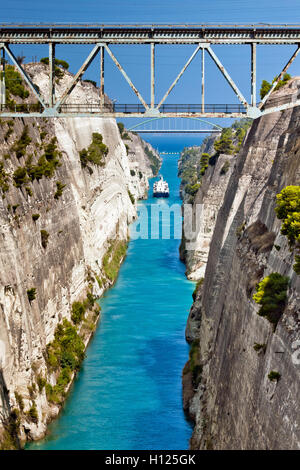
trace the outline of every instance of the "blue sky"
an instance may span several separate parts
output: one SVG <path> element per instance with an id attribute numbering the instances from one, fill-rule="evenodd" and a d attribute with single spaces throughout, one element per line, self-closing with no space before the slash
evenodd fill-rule
<path id="1" fill-rule="evenodd" d="M 300 7 L 299 0 L 210 0 L 75 0 L 53 0 L 46 2 L 31 0 L 12 0 L 5 2 L 1 0 L 1 22 L 55 22 L 142 23 L 259 23 L 300 23 Z M 113 46 L 113 51 L 147 101 L 150 96 L 149 67 L 149 46 Z M 195 47 L 191 46 L 157 46 L 156 51 L 157 99 L 161 98 Z M 248 100 L 250 96 L 249 70 L 250 66 L 250 46 L 214 46 L 215 51 Z M 295 49 L 295 46 L 258 46 L 258 84 L 264 79 L 271 80 L 281 69 Z M 167 103 L 199 103 L 201 94 L 200 88 L 201 56 L 199 53 L 168 99 Z M 237 103 L 237 98 L 211 60 L 207 57 L 207 80 L 206 103 Z M 110 97 L 120 103 L 136 103 L 137 99 L 124 79 L 116 69 L 110 58 L 106 57 L 105 71 L 106 75 L 106 91 Z M 71 72 L 76 72 L 81 62 L 91 50 L 91 46 L 58 46 L 56 56 L 69 61 Z M 49 55 L 47 46 L 15 46 L 14 51 L 18 54 L 25 54 L 27 61 Z M 99 63 L 98 59 L 87 71 L 85 77 L 98 81 Z M 300 63 L 298 58 L 290 69 L 293 75 L 300 75 Z"/>

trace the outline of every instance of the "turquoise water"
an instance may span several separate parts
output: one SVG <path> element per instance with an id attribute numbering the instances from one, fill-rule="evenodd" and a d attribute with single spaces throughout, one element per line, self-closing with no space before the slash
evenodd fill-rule
<path id="1" fill-rule="evenodd" d="M 182 408 L 181 373 L 188 356 L 188 347 L 185 341 L 184 333 L 187 316 L 192 300 L 193 283 L 185 280 L 185 266 L 178 258 L 179 240 L 145 240 L 139 239 L 130 241 L 127 257 L 121 268 L 116 284 L 101 298 L 102 316 L 101 321 L 87 351 L 87 355 L 82 368 L 75 381 L 66 403 L 59 417 L 49 427 L 50 434 L 45 440 L 29 445 L 29 449 L 103 449 L 107 450 L 178 449 L 187 449 L 192 427 L 186 420 Z M 170 188 L 169 204 L 179 203 L 179 180 L 177 176 L 177 157 L 165 157 L 161 172 L 168 181 Z M 187 143 L 181 138 L 173 139 L 156 137 L 152 142 L 161 151 L 181 150 L 184 145 L 194 145 L 190 136 Z M 160 202 L 151 197 L 140 203 L 147 205 Z"/>

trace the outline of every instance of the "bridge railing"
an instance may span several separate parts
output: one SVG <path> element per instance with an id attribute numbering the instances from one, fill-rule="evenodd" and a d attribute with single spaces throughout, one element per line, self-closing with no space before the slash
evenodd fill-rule
<path id="1" fill-rule="evenodd" d="M 62 104 L 57 111 L 62 114 L 74 114 L 74 115 L 82 113 L 90 114 L 103 113 L 121 113 L 130 115 L 135 113 L 144 114 L 146 111 L 145 107 L 141 104 L 126 104 L 106 103 L 102 108 L 99 103 L 92 103 L 88 104 Z M 159 109 L 161 113 L 188 114 L 192 115 L 198 113 L 208 113 L 219 114 L 246 113 L 246 110 L 244 106 L 240 104 L 206 104 L 203 109 L 202 104 L 164 104 Z M 42 113 L 44 110 L 43 106 L 39 103 L 24 103 L 20 104 L 0 105 L 0 114 L 3 113 Z"/>
<path id="2" fill-rule="evenodd" d="M 61 113 L 75 113 L 79 112 L 84 113 L 97 113 L 102 112 L 132 114 L 136 113 L 143 114 L 147 111 L 142 104 L 119 104 L 115 103 L 109 104 L 105 104 L 104 108 L 101 108 L 99 104 L 95 103 L 96 104 L 63 104 L 60 108 Z M 164 104 L 159 109 L 161 113 L 179 113 L 194 114 L 203 112 L 202 104 Z M 224 113 L 228 114 L 235 113 L 246 113 L 246 110 L 244 106 L 240 104 L 206 104 L 204 107 L 204 113 Z"/>
<path id="3" fill-rule="evenodd" d="M 246 110 L 244 106 L 240 104 L 206 104 L 203 110 L 202 104 L 164 104 L 158 109 L 162 113 L 180 113 L 193 114 L 205 112 L 206 113 L 224 113 L 228 114 L 235 113 L 246 113 Z M 145 113 L 145 108 L 140 104 L 114 104 L 114 112 L 129 113 Z"/>

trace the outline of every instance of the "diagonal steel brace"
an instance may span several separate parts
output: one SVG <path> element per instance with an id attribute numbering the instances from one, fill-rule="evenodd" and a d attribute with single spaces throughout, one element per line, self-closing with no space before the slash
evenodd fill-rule
<path id="1" fill-rule="evenodd" d="M 54 108 L 56 110 L 64 103 L 68 96 L 74 88 L 79 80 L 91 63 L 99 51 L 100 45 L 97 44 L 93 49 L 74 77 L 73 79 L 56 104 Z"/>
<path id="2" fill-rule="evenodd" d="M 129 77 L 115 56 L 106 44 L 104 44 L 106 50 L 109 55 L 126 80 L 138 98 L 145 108 L 148 111 L 149 107 L 143 98 L 140 93 L 134 85 Z"/>
<path id="3" fill-rule="evenodd" d="M 179 80 L 185 71 L 196 55 L 201 47 L 201 45 L 198 45 L 197 47 L 182 69 L 164 96 L 160 102 L 157 107 L 158 110 L 160 107 L 164 102 L 168 96 Z"/>
<path id="4" fill-rule="evenodd" d="M 297 56 L 300 51 L 300 45 L 298 45 L 298 47 L 286 65 L 276 79 L 272 85 L 271 89 L 269 91 L 264 97 L 261 101 L 258 106 L 259 109 L 261 109 L 267 100 L 273 92 L 278 83 L 286 72 L 294 60 Z"/>
<path id="5" fill-rule="evenodd" d="M 30 78 L 26 72 L 18 62 L 17 58 L 14 55 L 7 44 L 4 44 L 4 48 L 8 55 L 16 66 L 23 77 L 43 107 L 46 108 L 46 105 L 43 100 L 41 96 L 35 87 Z"/>
<path id="6" fill-rule="evenodd" d="M 210 46 L 206 48 L 208 52 L 215 63 L 227 81 L 236 94 L 241 103 L 246 107 L 250 106 L 248 105 L 247 101 L 238 88 L 235 83 L 232 79 L 229 74 L 216 55 Z"/>

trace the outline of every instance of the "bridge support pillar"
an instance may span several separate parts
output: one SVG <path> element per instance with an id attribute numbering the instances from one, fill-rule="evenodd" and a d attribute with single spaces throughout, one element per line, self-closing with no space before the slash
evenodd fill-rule
<path id="1" fill-rule="evenodd" d="M 50 44 L 49 42 L 49 105 L 52 109 L 55 103 L 55 44 L 51 42 Z"/>
<path id="2" fill-rule="evenodd" d="M 251 43 L 251 106 L 254 107 L 256 106 L 256 43 Z"/>
<path id="3" fill-rule="evenodd" d="M 0 107 L 1 111 L 5 108 L 6 102 L 6 96 L 5 77 L 5 51 L 3 47 L 1 47 L 0 50 L 0 98 Z"/>
<path id="4" fill-rule="evenodd" d="M 100 48 L 100 109 L 103 110 L 104 106 L 105 97 L 104 92 L 104 46 L 101 45 Z"/>
<path id="5" fill-rule="evenodd" d="M 151 45 L 151 108 L 153 109 L 155 105 L 155 43 L 152 42 Z"/>
<path id="6" fill-rule="evenodd" d="M 202 101 L 202 106 L 201 108 L 203 114 L 205 111 L 205 49 L 206 48 L 202 47 L 202 98 L 201 103 Z"/>

